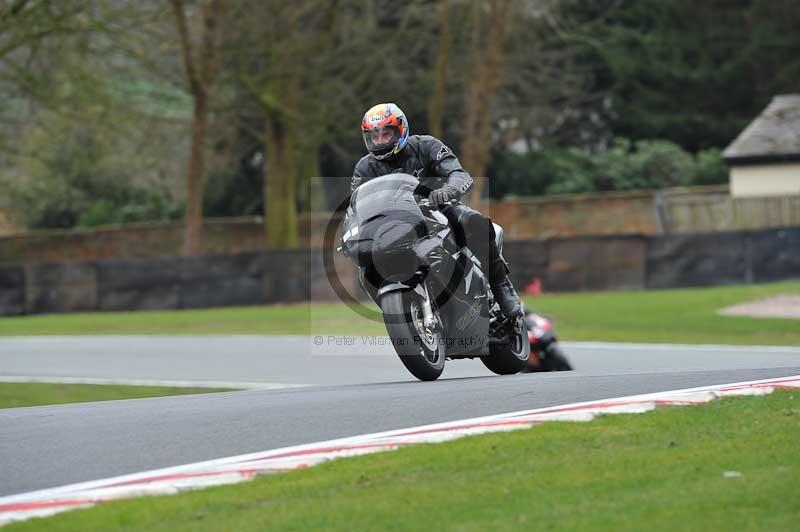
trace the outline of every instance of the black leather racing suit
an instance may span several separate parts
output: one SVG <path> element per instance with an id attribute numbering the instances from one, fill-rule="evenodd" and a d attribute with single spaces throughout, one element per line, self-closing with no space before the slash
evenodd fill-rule
<path id="1" fill-rule="evenodd" d="M 473 186 L 473 179 L 462 167 L 452 150 L 435 137 L 424 135 L 413 135 L 408 138 L 407 145 L 394 157 L 379 161 L 371 153 L 359 160 L 355 167 L 351 184 L 351 192 L 362 183 L 372 178 L 393 173 L 405 173 L 417 177 L 423 185 L 432 190 L 448 185 L 453 185 L 462 196 Z M 463 235 L 467 244 L 484 266 L 488 263 L 489 280 L 493 287 L 507 279 L 508 268 L 496 245 L 494 228 L 489 217 L 455 200 L 440 210 L 447 218 L 456 235 Z"/>

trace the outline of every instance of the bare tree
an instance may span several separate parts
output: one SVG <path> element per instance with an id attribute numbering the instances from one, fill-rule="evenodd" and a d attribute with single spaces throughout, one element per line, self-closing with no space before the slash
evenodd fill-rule
<path id="1" fill-rule="evenodd" d="M 443 137 L 443 126 L 442 121 L 447 93 L 448 65 L 450 61 L 451 38 L 450 33 L 450 17 L 449 0 L 441 0 L 439 4 L 439 17 L 438 21 L 439 37 L 436 59 L 433 71 L 434 80 L 432 93 L 428 103 L 428 118 L 430 134 L 438 138 Z"/>
<path id="2" fill-rule="evenodd" d="M 331 136 L 331 123 L 342 113 L 336 104 L 346 92 L 347 61 L 351 61 L 352 53 L 343 56 L 341 49 L 348 37 L 337 21 L 344 10 L 341 1 L 331 2 L 320 0 L 301 3 L 288 3 L 276 0 L 265 1 L 242 0 L 236 8 L 249 15 L 230 44 L 232 74 L 251 102 L 252 115 L 247 117 L 249 133 L 264 146 L 264 176 L 263 197 L 266 244 L 268 248 L 292 248 L 298 246 L 297 213 L 298 205 L 307 210 L 312 203 L 312 178 L 320 178 L 318 151 L 322 143 Z M 253 122 L 260 123 L 259 127 L 253 128 Z"/>
<path id="3" fill-rule="evenodd" d="M 225 6 L 225 0 L 208 0 L 201 5 L 200 12 L 202 23 L 202 31 L 199 48 L 191 37 L 186 6 L 182 0 L 171 0 L 181 45 L 188 88 L 193 98 L 192 136 L 191 151 L 186 174 L 186 199 L 185 228 L 183 250 L 184 255 L 196 255 L 203 251 L 203 238 L 202 234 L 203 220 L 202 207 L 206 141 L 208 134 L 209 103 L 212 88 L 217 72 L 217 58 L 220 39 L 221 20 Z"/>
<path id="4" fill-rule="evenodd" d="M 138 60 L 138 52 L 171 59 L 174 54 L 163 53 L 165 38 L 154 40 L 142 36 L 169 14 L 170 4 L 121 0 L 98 2 L 91 0 L 0 0 L 0 89 L 5 103 L 0 108 L 0 186 L 5 192 L 0 199 L 27 227 L 71 227 L 76 224 L 111 223 L 152 215 L 161 220 L 175 212 L 171 198 L 181 192 L 166 185 L 175 173 L 171 159 L 163 155 L 185 136 L 185 112 L 190 101 L 182 91 L 166 85 L 159 76 L 149 77 Z M 152 186 L 153 195 L 135 197 L 119 193 L 120 189 L 144 191 Z M 151 200 L 170 210 L 156 211 L 139 208 Z M 180 99 L 166 101 L 160 97 L 168 90 Z M 175 38 L 174 24 L 169 24 L 170 31 L 161 35 Z M 119 207 L 130 204 L 132 208 L 124 212 Z"/>
<path id="5" fill-rule="evenodd" d="M 0 87 L 6 104 L 0 108 L 0 122 L 4 128 L 0 140 L 0 151 L 8 154 L 16 151 L 25 126 L 31 119 L 30 115 L 19 117 L 20 105 L 9 105 L 9 100 L 15 99 L 35 103 L 36 107 L 50 105 L 58 91 L 52 89 L 59 86 L 53 82 L 61 73 L 59 62 L 61 49 L 65 47 L 64 42 L 72 43 L 80 38 L 101 30 L 101 22 L 91 17 L 91 7 L 87 0 L 67 0 L 55 3 L 44 0 L 4 0 L 0 5 Z M 9 137 L 14 140 L 7 143 L 5 137 Z"/>
<path id="6" fill-rule="evenodd" d="M 499 98 L 495 119 L 503 124 L 501 133 L 505 142 L 515 142 L 531 151 L 549 143 L 578 146 L 588 150 L 604 149 L 610 139 L 606 119 L 602 114 L 608 93 L 595 87 L 596 65 L 580 58 L 586 46 L 599 50 L 602 46 L 592 38 L 593 26 L 597 15 L 585 14 L 583 20 L 576 20 L 564 12 L 565 3 L 558 0 L 530 0 L 525 4 L 519 5 L 511 20 L 509 31 L 509 47 L 505 69 L 511 73 Z M 592 7 L 598 14 L 609 8 L 599 2 Z"/>
<path id="7" fill-rule="evenodd" d="M 504 82 L 503 70 L 506 57 L 506 37 L 510 0 L 489 0 L 487 7 L 489 12 L 485 41 L 485 46 L 481 37 L 484 2 L 475 2 L 473 10 L 473 44 L 471 52 L 471 73 L 467 80 L 465 110 L 465 122 L 460 153 L 463 165 L 475 178 L 475 185 L 470 194 L 474 201 L 479 201 L 485 185 L 484 175 L 489 156 L 491 141 L 490 135 L 491 117 L 491 109 L 496 97 Z"/>

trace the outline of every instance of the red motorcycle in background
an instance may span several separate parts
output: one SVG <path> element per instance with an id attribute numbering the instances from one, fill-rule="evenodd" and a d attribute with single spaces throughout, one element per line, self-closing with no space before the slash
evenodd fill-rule
<path id="1" fill-rule="evenodd" d="M 543 316 L 524 308 L 524 322 L 527 329 L 530 346 L 530 356 L 523 373 L 553 371 L 569 371 L 573 369 L 558 342 L 552 321 Z"/>

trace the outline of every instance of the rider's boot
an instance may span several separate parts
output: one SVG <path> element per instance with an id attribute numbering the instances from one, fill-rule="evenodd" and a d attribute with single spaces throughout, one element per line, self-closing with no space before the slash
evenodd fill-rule
<path id="1" fill-rule="evenodd" d="M 522 307 L 521 302 L 508 276 L 508 267 L 504 260 L 500 257 L 494 257 L 489 266 L 489 277 L 491 290 L 503 313 L 506 317 L 513 320 L 522 315 Z"/>

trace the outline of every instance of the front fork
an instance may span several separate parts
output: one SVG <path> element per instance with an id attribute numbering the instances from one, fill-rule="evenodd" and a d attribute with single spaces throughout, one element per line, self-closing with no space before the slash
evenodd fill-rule
<path id="1" fill-rule="evenodd" d="M 424 291 L 424 296 L 422 299 L 423 323 L 426 328 L 433 329 L 436 325 L 436 319 L 433 312 L 430 301 L 430 295 L 428 290 L 427 283 L 423 282 L 421 283 Z"/>
<path id="2" fill-rule="evenodd" d="M 381 296 L 385 293 L 396 290 L 406 290 L 410 289 L 419 295 L 421 300 L 421 309 L 423 313 L 423 325 L 427 328 L 433 329 L 437 324 L 438 321 L 432 309 L 430 294 L 422 272 L 417 272 L 416 282 L 409 283 L 407 282 L 389 282 L 384 284 L 377 292 L 375 299 L 378 304 Z M 363 272 L 360 278 L 363 286 L 365 285 Z"/>

